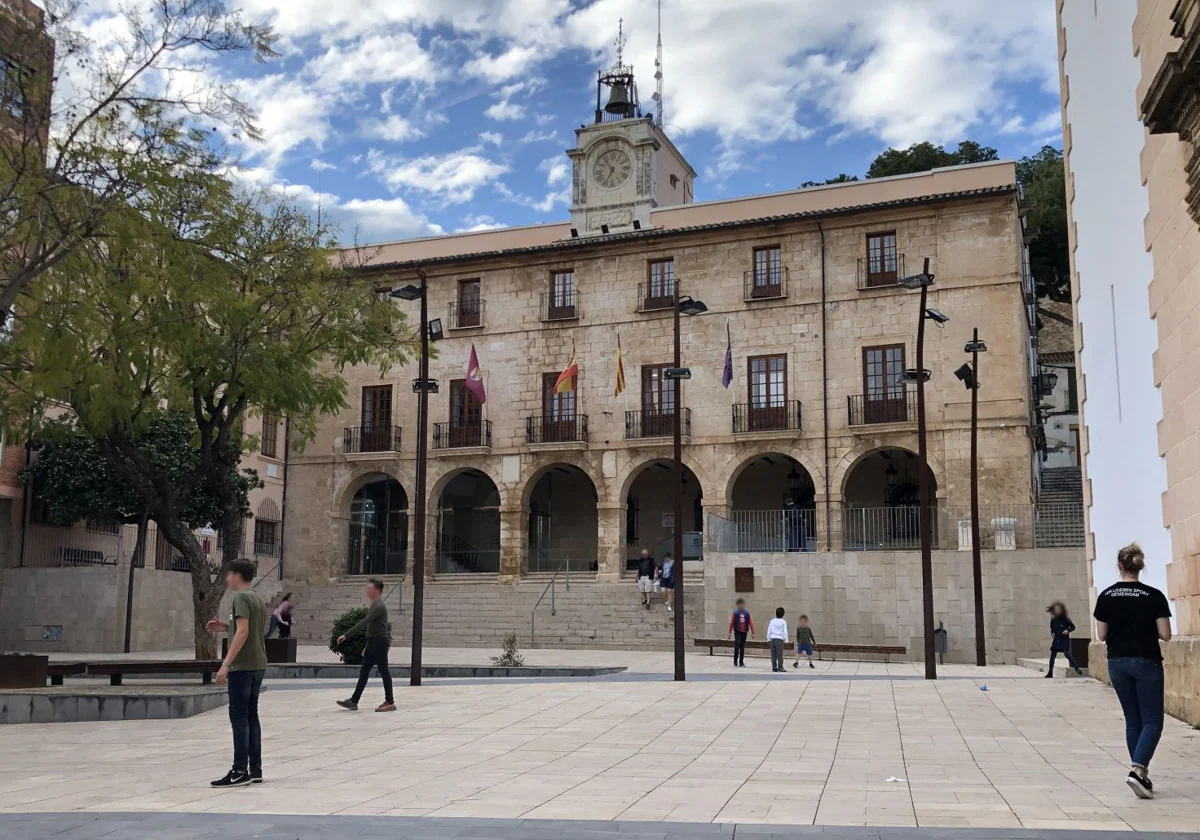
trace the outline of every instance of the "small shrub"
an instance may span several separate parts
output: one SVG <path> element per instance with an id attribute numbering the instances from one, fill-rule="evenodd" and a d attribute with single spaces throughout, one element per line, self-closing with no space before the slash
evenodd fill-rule
<path id="1" fill-rule="evenodd" d="M 354 665 L 361 664 L 363 657 L 363 651 L 366 645 L 366 637 L 365 630 L 360 631 L 348 637 L 342 645 L 338 645 L 337 639 L 367 615 L 367 607 L 356 607 L 348 610 L 335 620 L 331 633 L 329 649 L 338 654 L 344 664 Z"/>
<path id="2" fill-rule="evenodd" d="M 492 657 L 493 664 L 498 667 L 524 667 L 524 658 L 519 654 L 517 636 L 515 632 L 509 632 L 503 637 L 502 644 L 502 653 L 500 656 Z"/>

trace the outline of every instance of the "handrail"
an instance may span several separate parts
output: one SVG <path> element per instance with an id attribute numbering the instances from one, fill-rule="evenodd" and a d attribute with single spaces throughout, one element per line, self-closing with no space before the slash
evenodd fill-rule
<path id="1" fill-rule="evenodd" d="M 551 614 L 556 615 L 555 587 L 559 572 L 565 571 L 565 588 L 569 592 L 569 555 L 565 555 L 563 564 L 555 570 L 550 580 L 539 597 L 531 612 L 531 636 L 530 647 L 535 647 L 535 630 L 536 612 L 548 591 L 551 596 Z"/>

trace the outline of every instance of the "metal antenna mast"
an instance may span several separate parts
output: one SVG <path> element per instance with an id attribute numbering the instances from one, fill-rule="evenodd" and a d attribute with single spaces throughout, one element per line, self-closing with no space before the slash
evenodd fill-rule
<path id="1" fill-rule="evenodd" d="M 652 98 L 656 101 L 657 123 L 660 127 L 664 124 L 664 99 L 663 76 L 662 45 L 662 19 L 661 14 L 662 0 L 658 0 L 658 27 L 657 50 L 655 64 L 656 69 L 655 76 L 657 88 Z"/>
<path id="2" fill-rule="evenodd" d="M 625 39 L 623 35 L 623 18 L 619 18 L 619 30 L 618 37 L 614 43 L 616 48 L 616 65 L 618 68 L 623 66 L 623 51 L 625 43 Z"/>

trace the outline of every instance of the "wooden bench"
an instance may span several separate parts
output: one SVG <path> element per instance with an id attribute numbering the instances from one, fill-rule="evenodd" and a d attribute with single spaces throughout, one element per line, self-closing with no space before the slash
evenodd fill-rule
<path id="1" fill-rule="evenodd" d="M 86 663 L 82 662 L 51 662 L 47 668 L 47 675 L 52 686 L 63 686 L 65 676 L 79 676 L 86 673 Z"/>
<path id="2" fill-rule="evenodd" d="M 818 659 L 823 659 L 822 654 L 868 654 L 883 655 L 889 663 L 891 655 L 905 656 L 907 650 L 905 646 L 897 646 L 866 644 L 818 643 L 813 646 Z M 697 647 L 707 647 L 711 656 L 716 648 L 733 649 L 735 641 L 726 638 L 714 639 L 695 638 L 693 643 Z M 770 650 L 770 642 L 763 640 L 746 640 L 746 650 Z M 790 641 L 786 648 L 789 653 L 795 651 L 795 643 Z M 836 660 L 836 655 L 831 658 Z"/>
<path id="3" fill-rule="evenodd" d="M 163 660 L 159 661 L 141 660 L 129 660 L 125 661 L 86 662 L 86 670 L 88 675 L 108 675 L 112 686 L 120 686 L 124 675 L 156 675 L 201 674 L 202 684 L 209 685 L 212 681 L 212 675 L 220 669 L 222 663 L 218 660 L 203 661 L 189 660 Z"/>

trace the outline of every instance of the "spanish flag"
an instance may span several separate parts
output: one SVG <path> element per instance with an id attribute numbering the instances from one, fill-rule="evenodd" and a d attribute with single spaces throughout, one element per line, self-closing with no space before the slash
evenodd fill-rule
<path id="1" fill-rule="evenodd" d="M 572 347 L 572 355 L 569 362 L 558 378 L 555 384 L 554 391 L 557 394 L 563 394 L 572 392 L 576 390 L 576 380 L 579 372 L 579 368 L 576 358 L 575 346 Z"/>
<path id="2" fill-rule="evenodd" d="M 620 396 L 625 389 L 625 375 L 623 363 L 623 356 L 620 341 L 619 332 L 617 338 L 616 371 L 616 381 L 615 385 L 614 396 Z"/>

